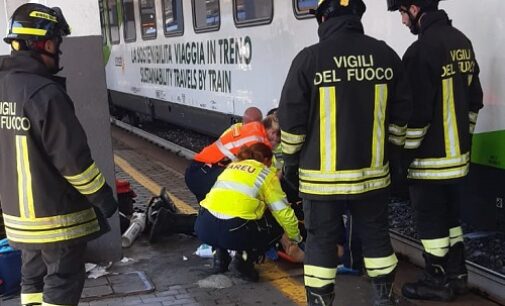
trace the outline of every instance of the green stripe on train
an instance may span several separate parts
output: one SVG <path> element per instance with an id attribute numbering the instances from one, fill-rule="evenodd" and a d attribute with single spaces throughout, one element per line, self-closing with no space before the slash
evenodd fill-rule
<path id="1" fill-rule="evenodd" d="M 498 131 L 475 134 L 473 138 L 472 155 L 472 162 L 478 164 L 489 166 L 496 168 L 505 169 L 505 130 Z"/>

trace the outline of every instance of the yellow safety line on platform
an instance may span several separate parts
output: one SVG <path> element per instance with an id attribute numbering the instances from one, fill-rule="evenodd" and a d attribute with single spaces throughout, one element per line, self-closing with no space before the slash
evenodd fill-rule
<path id="1" fill-rule="evenodd" d="M 114 158 L 115 164 L 121 168 L 125 172 L 130 175 L 133 179 L 143 186 L 155 195 L 159 195 L 160 191 L 162 187 L 136 169 L 128 162 L 126 160 L 115 154 L 114 153 Z M 168 191 L 169 196 L 177 207 L 184 213 L 196 213 L 196 210 L 185 202 L 174 195 Z"/>
<path id="2" fill-rule="evenodd" d="M 307 304 L 306 299 L 305 289 L 303 284 L 295 279 L 272 262 L 266 262 L 258 266 L 260 273 L 260 277 L 265 279 L 269 281 L 279 292 L 289 299 L 294 303 L 301 306 Z M 302 283 L 303 281 L 303 273 L 302 276 Z"/>

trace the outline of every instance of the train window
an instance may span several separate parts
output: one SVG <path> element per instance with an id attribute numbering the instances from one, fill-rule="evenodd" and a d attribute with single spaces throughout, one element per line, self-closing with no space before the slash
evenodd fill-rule
<path id="1" fill-rule="evenodd" d="M 200 33 L 198 32 L 214 31 L 219 29 L 220 25 L 220 13 L 219 0 L 193 0 L 193 12 L 194 24 L 195 32 Z"/>
<path id="2" fill-rule="evenodd" d="M 139 0 L 140 7 L 141 29 L 143 39 L 152 39 L 156 38 L 157 34 L 155 0 Z"/>
<path id="3" fill-rule="evenodd" d="M 99 3 L 100 18 L 101 30 L 103 41 L 103 45 L 106 45 L 107 43 L 107 33 L 105 16 L 105 12 L 103 0 L 100 0 Z"/>
<path id="4" fill-rule="evenodd" d="M 164 32 L 165 36 L 183 35 L 184 27 L 182 5 L 182 0 L 162 0 L 163 8 L 163 16 Z"/>
<path id="5" fill-rule="evenodd" d="M 109 36 L 112 44 L 117 44 L 120 42 L 119 25 L 118 10 L 116 0 L 108 0 L 107 5 L 108 14 L 109 28 Z"/>
<path id="6" fill-rule="evenodd" d="M 297 18 L 310 18 L 314 16 L 308 13 L 310 9 L 314 9 L 317 7 L 318 1 L 319 0 L 293 0 L 295 14 Z"/>
<path id="7" fill-rule="evenodd" d="M 248 26 L 262 24 L 266 24 L 271 22 L 273 17 L 273 0 L 234 0 L 234 6 L 233 4 L 234 12 L 234 16 L 235 24 L 239 27 L 244 26 Z"/>
<path id="8" fill-rule="evenodd" d="M 134 12 L 134 5 L 133 0 L 122 0 L 123 17 L 124 23 L 124 38 L 126 42 L 134 42 L 136 39 L 135 17 Z"/>

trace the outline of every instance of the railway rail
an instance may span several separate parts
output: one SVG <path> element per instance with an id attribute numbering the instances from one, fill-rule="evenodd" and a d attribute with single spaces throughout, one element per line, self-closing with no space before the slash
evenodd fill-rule
<path id="1" fill-rule="evenodd" d="M 483 266 L 467 260 L 467 267 L 469 275 L 469 285 L 483 295 L 494 301 L 505 305 L 505 275 L 498 273 Z M 187 159 L 192 159 L 196 153 L 177 144 L 150 133 L 114 118 L 110 118 L 112 124 L 148 141 Z M 422 247 L 418 240 L 414 239 L 395 230 L 390 230 L 390 234 L 393 246 L 396 252 L 407 258 L 407 260 L 418 266 L 423 266 L 424 261 L 422 257 Z"/>

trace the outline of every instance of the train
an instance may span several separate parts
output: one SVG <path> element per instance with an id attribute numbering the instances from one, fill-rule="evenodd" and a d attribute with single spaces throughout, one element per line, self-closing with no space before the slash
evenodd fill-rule
<path id="1" fill-rule="evenodd" d="M 107 85 L 111 106 L 119 115 L 146 120 L 160 120 L 216 137 L 232 123 L 239 119 L 245 109 L 256 105 L 264 112 L 277 107 L 283 84 L 293 58 L 302 49 L 317 42 L 317 23 L 309 11 L 317 5 L 317 0 L 108 0 L 100 0 L 100 4 Z M 471 185 L 472 191 L 466 211 L 478 228 L 505 229 L 505 115 L 505 87 L 500 85 L 505 79 L 505 36 L 492 34 L 504 32 L 505 23 L 501 13 L 505 8 L 503 0 L 452 0 L 440 2 L 440 7 L 448 12 L 455 26 L 463 31 L 472 40 L 481 71 L 485 107 L 480 112 L 473 140 Z M 401 56 L 416 38 L 402 25 L 399 12 L 387 12 L 386 0 L 368 0 L 363 22 L 366 34 L 386 41 Z"/>

